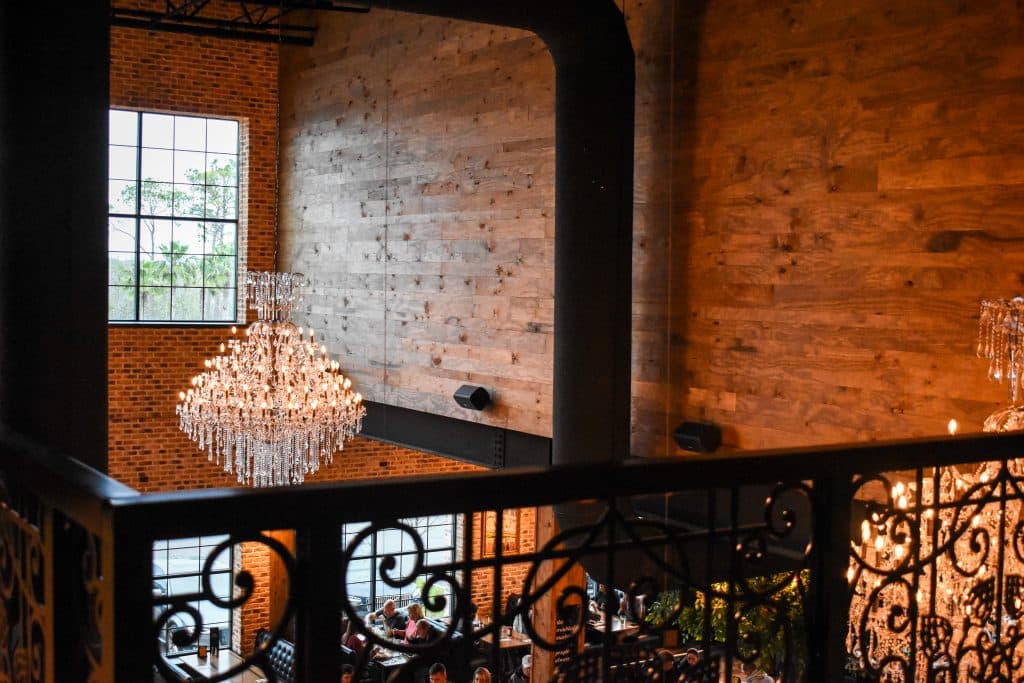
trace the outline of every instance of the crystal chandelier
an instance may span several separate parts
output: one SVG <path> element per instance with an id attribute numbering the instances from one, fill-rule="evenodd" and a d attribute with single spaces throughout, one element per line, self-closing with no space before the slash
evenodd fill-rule
<path id="1" fill-rule="evenodd" d="M 1024 389 L 1024 332 L 1020 329 L 1024 312 L 1024 298 L 1016 297 L 1012 299 L 991 299 L 982 301 L 979 320 L 978 356 L 989 360 L 988 377 L 1001 383 L 1006 378 L 1011 406 L 994 412 L 985 421 L 983 431 L 1010 431 L 1024 428 L 1024 407 L 1019 405 Z"/>
<path id="2" fill-rule="evenodd" d="M 847 648 L 854 670 L 869 672 L 870 680 L 896 681 L 1009 680 L 1020 660 L 1000 654 L 1013 651 L 1024 619 L 1024 508 L 1024 458 L 1003 461 L 922 469 L 914 473 L 881 474 L 861 480 L 855 499 L 865 507 L 858 534 L 852 539 L 847 579 L 852 590 Z M 1011 407 L 994 412 L 984 422 L 984 432 L 1024 429 L 1024 298 L 983 300 L 981 304 L 977 355 L 989 361 L 988 378 L 1007 382 Z M 949 421 L 950 434 L 956 433 L 956 420 Z"/>
<path id="3" fill-rule="evenodd" d="M 192 388 L 180 393 L 176 411 L 180 419 L 180 428 L 228 472 L 235 472 L 239 483 L 250 483 L 256 487 L 303 483 L 305 475 L 318 472 L 321 462 L 330 463 L 335 450 L 342 450 L 345 441 L 360 431 L 365 410 L 360 393 L 353 393 L 351 380 L 340 373 L 338 362 L 328 359 L 326 347 L 315 343 L 313 329 L 307 334 L 289 319 L 306 279 L 299 273 L 271 272 L 248 272 L 246 280 L 246 299 L 257 312 L 259 318 L 246 329 L 244 339 L 235 338 L 236 328 L 232 327 L 232 338 L 221 344 L 220 355 L 204 362 L 205 370 L 191 379 Z"/>
<path id="4" fill-rule="evenodd" d="M 954 467 L 929 468 L 910 481 L 878 476 L 873 483 L 885 487 L 864 499 L 865 513 L 857 537 L 851 539 L 851 554 L 847 577 L 852 591 L 847 650 L 856 669 L 872 673 L 867 679 L 902 683 L 965 680 L 1011 680 L 1007 678 L 973 676 L 968 672 L 1000 668 L 998 652 L 1015 640 L 1019 622 L 1024 616 L 1024 561 L 1020 555 L 1022 526 L 1021 494 L 1013 485 L 1024 473 L 1019 459 L 1005 462 L 987 462 L 974 468 Z M 916 675 L 907 673 L 913 665 Z"/>

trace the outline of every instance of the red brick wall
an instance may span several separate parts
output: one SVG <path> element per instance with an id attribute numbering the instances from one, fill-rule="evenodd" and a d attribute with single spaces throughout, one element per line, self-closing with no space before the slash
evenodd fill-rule
<path id="1" fill-rule="evenodd" d="M 472 593 L 472 599 L 479 609 L 478 614 L 483 620 L 489 620 L 492 614 L 493 570 L 486 569 L 475 572 Z M 527 576 L 530 568 L 530 564 L 515 564 L 503 566 L 501 578 L 501 604 L 504 605 L 511 594 L 524 595 L 523 583 Z M 532 552 L 536 547 L 536 508 L 522 508 L 518 533 L 519 545 L 519 552 Z M 473 532 L 475 540 L 481 538 L 480 514 L 473 514 Z M 479 549 L 474 549 L 474 557 L 479 557 Z"/>
<path id="2" fill-rule="evenodd" d="M 239 216 L 249 235 L 239 246 L 251 269 L 273 268 L 278 81 L 278 46 L 114 28 L 111 43 L 111 106 L 235 118 L 242 120 L 242 169 Z M 228 335 L 227 327 L 179 327 L 116 325 L 109 328 L 109 475 L 142 492 L 237 486 L 235 477 L 209 461 L 178 429 L 174 408 L 178 394 L 202 367 L 202 361 L 216 354 L 219 345 Z M 313 479 L 323 481 L 419 475 L 478 470 L 476 466 L 364 439 L 356 439 Z M 256 629 L 267 624 L 269 611 L 269 557 L 264 547 L 249 546 L 242 548 L 240 564 L 257 578 L 257 593 L 243 608 L 234 633 L 236 645 L 243 649 L 253 642 Z M 532 546 L 533 516 L 528 512 L 523 518 L 525 550 Z M 477 604 L 490 605 L 489 579 L 478 583 Z M 509 573 L 506 592 L 518 591 L 525 568 Z"/>
<path id="3" fill-rule="evenodd" d="M 250 268 L 269 269 L 273 264 L 276 167 L 277 81 L 278 47 L 273 45 L 113 28 L 111 40 L 111 105 L 121 107 L 241 119 L 241 164 L 239 217 L 248 234 L 238 251 Z M 233 485 L 234 479 L 197 456 L 195 446 L 177 429 L 174 408 L 177 396 L 228 334 L 225 327 L 160 327 L 121 325 L 109 329 L 109 474 L 143 492 Z"/>
<path id="4" fill-rule="evenodd" d="M 403 448 L 363 438 L 357 438 L 347 444 L 342 452 L 335 454 L 333 462 L 321 469 L 314 479 L 318 482 L 412 476 L 456 472 L 477 471 L 485 469 L 479 466 Z M 270 551 L 262 546 L 247 544 L 243 549 L 243 566 L 256 577 L 256 591 L 251 599 L 242 607 L 242 626 L 241 639 L 235 641 L 247 645 L 253 643 L 257 628 L 268 625 L 271 613 L 270 600 Z"/>
<path id="5" fill-rule="evenodd" d="M 267 269 L 273 266 L 276 168 L 277 83 L 278 46 L 115 28 L 111 37 L 111 105 L 116 107 L 237 118 L 240 124 L 240 267 Z M 166 327 L 119 325 L 110 327 L 108 336 L 109 390 L 109 474 L 142 492 L 150 492 L 235 485 L 235 478 L 208 461 L 178 429 L 173 409 L 178 394 L 227 335 L 226 327 Z M 233 636 L 236 643 L 253 641 L 237 618 Z M 266 581 L 266 568 L 258 563 L 249 568 L 259 581 Z M 251 553 L 242 550 L 243 566 Z"/>

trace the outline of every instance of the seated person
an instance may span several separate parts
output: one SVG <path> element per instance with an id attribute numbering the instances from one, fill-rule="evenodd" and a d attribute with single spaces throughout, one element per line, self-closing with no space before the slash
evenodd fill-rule
<path id="1" fill-rule="evenodd" d="M 408 639 L 409 644 L 421 644 L 431 642 L 439 636 L 436 630 L 427 619 L 421 618 L 416 623 L 416 630 L 414 636 Z"/>
<path id="2" fill-rule="evenodd" d="M 522 657 L 521 663 L 510 679 L 511 683 L 530 683 L 530 677 L 532 666 L 532 657 L 529 653 Z"/>
<path id="3" fill-rule="evenodd" d="M 663 680 L 674 680 L 676 676 L 675 658 L 672 652 L 666 649 L 660 649 L 656 651 L 656 655 L 662 674 Z"/>
<path id="4" fill-rule="evenodd" d="M 492 678 L 489 670 L 484 667 L 478 667 L 475 671 L 472 683 L 492 683 Z"/>
<path id="5" fill-rule="evenodd" d="M 341 674 L 340 683 L 353 683 L 355 670 L 351 664 L 344 664 L 341 670 Z"/>
<path id="6" fill-rule="evenodd" d="M 408 620 L 404 633 L 404 641 L 411 642 L 416 635 L 418 622 L 424 618 L 422 607 L 419 603 L 413 603 L 407 606 Z"/>
<path id="7" fill-rule="evenodd" d="M 368 623 L 374 623 L 381 619 L 387 629 L 391 631 L 400 631 L 405 629 L 408 621 L 406 614 L 397 608 L 394 600 L 388 598 L 380 609 L 371 613 L 367 617 Z"/>
<path id="8" fill-rule="evenodd" d="M 429 683 L 447 683 L 448 680 L 446 668 L 443 663 L 436 662 L 429 668 Z"/>
<path id="9" fill-rule="evenodd" d="M 640 623 L 643 619 L 645 608 L 644 602 L 646 597 L 643 594 L 634 596 L 632 601 L 627 593 L 621 593 L 617 615 L 620 618 L 635 623 Z"/>
<path id="10" fill-rule="evenodd" d="M 588 619 L 592 621 L 597 620 L 602 620 L 604 616 L 606 604 L 610 603 L 613 608 L 613 614 L 621 614 L 622 606 L 621 601 L 624 596 L 621 592 L 602 583 L 596 593 L 590 601 Z"/>
<path id="11" fill-rule="evenodd" d="M 343 624 L 342 644 L 354 652 L 361 651 L 365 645 L 363 637 L 354 630 L 352 620 L 344 619 Z"/>
<path id="12" fill-rule="evenodd" d="M 703 651 L 695 648 L 691 648 L 686 651 L 685 657 L 677 666 L 677 672 L 682 680 L 687 682 L 694 681 L 702 681 L 708 668 L 704 660 Z"/>

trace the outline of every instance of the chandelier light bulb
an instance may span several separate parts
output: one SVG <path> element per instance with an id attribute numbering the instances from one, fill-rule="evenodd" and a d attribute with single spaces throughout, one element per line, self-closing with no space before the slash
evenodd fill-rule
<path id="1" fill-rule="evenodd" d="M 251 272 L 247 274 L 247 300 L 257 312 L 258 320 L 245 329 L 245 339 L 236 339 L 237 328 L 232 327 L 232 338 L 220 346 L 221 355 L 204 363 L 205 371 L 191 380 L 194 388 L 180 394 L 176 409 L 182 430 L 228 472 L 235 472 L 239 482 L 259 486 L 298 484 L 332 459 L 334 452 L 342 449 L 345 441 L 360 431 L 365 409 L 360 394 L 351 392 L 351 381 L 340 374 L 340 365 L 327 357 L 327 348 L 313 343 L 312 329 L 308 340 L 289 318 L 305 279 L 299 273 Z"/>

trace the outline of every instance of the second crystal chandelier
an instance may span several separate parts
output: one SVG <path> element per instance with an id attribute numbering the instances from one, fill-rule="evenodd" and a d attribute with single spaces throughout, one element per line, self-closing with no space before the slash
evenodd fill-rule
<path id="1" fill-rule="evenodd" d="M 1016 297 L 1012 299 L 991 299 L 982 301 L 979 319 L 979 334 L 977 355 L 989 360 L 988 378 L 1000 382 L 1007 381 L 1011 406 L 992 413 L 985 421 L 983 429 L 990 432 L 1024 430 L 1024 405 L 1020 404 L 1024 396 L 1024 299 Z"/>
<path id="2" fill-rule="evenodd" d="M 339 372 L 339 363 L 328 358 L 326 347 L 316 344 L 312 329 L 306 337 L 302 329 L 290 320 L 290 313 L 306 280 L 301 273 L 248 272 L 246 298 L 258 314 L 258 320 L 245 330 L 245 339 L 233 338 L 221 345 L 221 355 L 204 362 L 205 370 L 192 379 L 192 388 L 180 393 L 176 409 L 182 430 L 227 471 L 236 473 L 239 482 L 262 487 L 303 483 L 305 475 L 316 472 L 322 462 L 331 462 L 334 452 L 359 431 L 365 411 L 360 394 L 353 392 L 351 381 Z"/>

